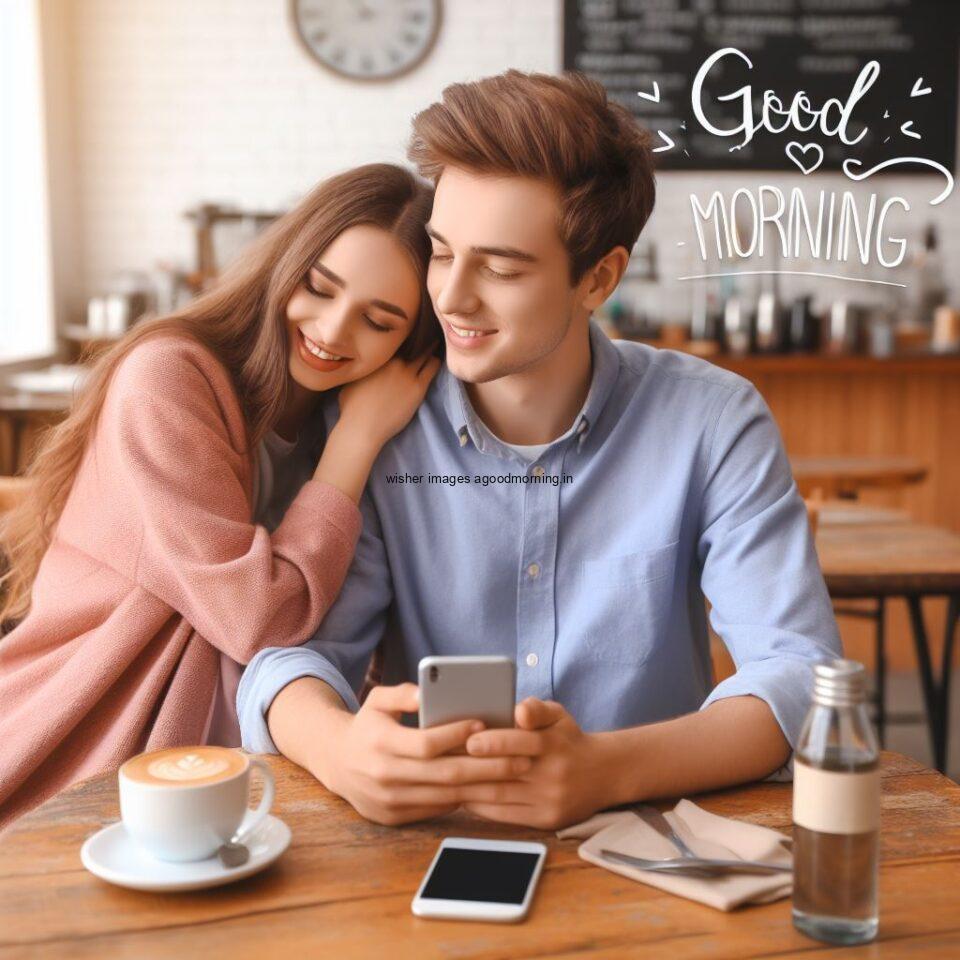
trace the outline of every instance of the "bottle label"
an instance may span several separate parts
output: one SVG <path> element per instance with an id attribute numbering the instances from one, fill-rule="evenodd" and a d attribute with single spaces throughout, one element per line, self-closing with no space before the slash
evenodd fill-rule
<path id="1" fill-rule="evenodd" d="M 793 801 L 793 823 L 810 830 L 836 834 L 860 834 L 880 829 L 880 768 L 862 772 L 846 772 L 817 769 L 797 761 L 794 766 Z"/>

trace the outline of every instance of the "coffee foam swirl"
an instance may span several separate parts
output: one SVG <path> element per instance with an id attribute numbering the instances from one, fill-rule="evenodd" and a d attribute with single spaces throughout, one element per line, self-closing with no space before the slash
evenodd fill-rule
<path id="1" fill-rule="evenodd" d="M 193 753 L 189 753 L 179 757 L 161 757 L 149 764 L 146 772 L 151 776 L 161 780 L 174 781 L 188 781 L 204 779 L 215 777 L 228 770 L 231 765 L 226 759 L 219 757 L 203 757 Z"/>

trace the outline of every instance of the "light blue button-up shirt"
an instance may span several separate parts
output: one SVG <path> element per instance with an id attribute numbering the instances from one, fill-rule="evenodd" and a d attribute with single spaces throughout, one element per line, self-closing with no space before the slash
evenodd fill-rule
<path id="1" fill-rule="evenodd" d="M 518 701 L 528 696 L 560 701 L 585 731 L 610 731 L 694 712 L 721 698 L 751 694 L 766 701 L 794 749 L 812 692 L 812 663 L 842 655 L 836 623 L 817 559 L 805 510 L 768 407 L 749 381 L 700 359 L 635 343 L 610 340 L 591 324 L 592 377 L 588 395 L 572 431 L 548 446 L 532 464 L 495 437 L 474 412 L 462 383 L 442 368 L 413 421 L 380 453 L 361 505 L 364 529 L 346 583 L 315 636 L 304 647 L 264 649 L 249 663 L 238 691 L 238 709 L 245 748 L 275 753 L 264 717 L 277 692 L 298 677 L 316 676 L 333 687 L 352 711 L 377 641 L 385 637 L 384 683 L 417 682 L 417 662 L 426 655 L 501 654 L 516 660 Z M 733 656 L 738 671 L 714 687 L 703 596 L 710 601 L 710 621 Z"/>

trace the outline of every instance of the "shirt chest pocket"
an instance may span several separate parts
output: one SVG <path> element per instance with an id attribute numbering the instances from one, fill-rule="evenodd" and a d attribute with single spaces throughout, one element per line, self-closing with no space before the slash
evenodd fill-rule
<path id="1" fill-rule="evenodd" d="M 657 549 L 608 558 L 587 559 L 581 563 L 579 588 L 582 617 L 582 647 L 586 659 L 597 663 L 638 665 L 647 660 L 660 644 L 665 642 L 675 595 L 677 562 L 679 545 L 678 541 Z"/>

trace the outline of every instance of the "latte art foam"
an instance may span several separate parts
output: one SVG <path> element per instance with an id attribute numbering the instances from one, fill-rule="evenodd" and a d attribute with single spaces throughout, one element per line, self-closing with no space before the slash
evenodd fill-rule
<path id="1" fill-rule="evenodd" d="M 232 778 L 244 772 L 248 767 L 248 761 L 244 754 L 234 749 L 216 746 L 197 746 L 169 748 L 140 755 L 127 761 L 121 768 L 121 775 L 136 782 L 176 788 L 186 788 L 214 783 Z"/>
<path id="2" fill-rule="evenodd" d="M 147 767 L 147 772 L 152 776 L 158 779 L 176 781 L 189 781 L 215 777 L 227 770 L 232 765 L 224 759 L 219 757 L 203 757 L 192 753 L 176 758 L 161 758 L 154 761 Z"/>

